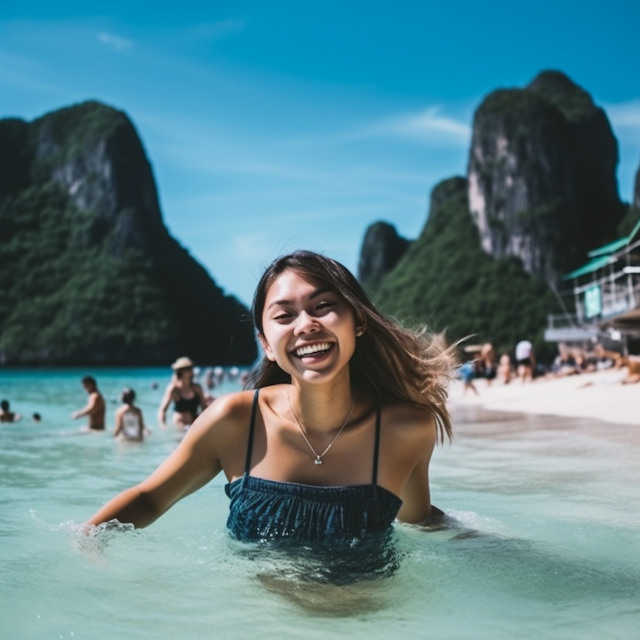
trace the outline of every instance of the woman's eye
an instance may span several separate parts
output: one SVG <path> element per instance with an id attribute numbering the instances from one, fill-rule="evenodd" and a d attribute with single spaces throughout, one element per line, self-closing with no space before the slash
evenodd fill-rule
<path id="1" fill-rule="evenodd" d="M 281 313 L 273 317 L 276 320 L 283 320 L 291 318 L 291 314 L 285 313 Z"/>
<path id="2" fill-rule="evenodd" d="M 321 310 L 329 308 L 333 306 L 334 304 L 335 303 L 327 302 L 323 302 L 319 304 L 318 304 L 316 308 L 317 310 Z"/>

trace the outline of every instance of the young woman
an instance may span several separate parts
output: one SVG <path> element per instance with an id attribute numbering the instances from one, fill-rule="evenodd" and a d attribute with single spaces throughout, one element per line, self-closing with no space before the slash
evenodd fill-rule
<path id="1" fill-rule="evenodd" d="M 150 434 L 150 431 L 145 428 L 142 411 L 134 405 L 136 395 L 134 390 L 126 387 L 121 394 L 121 400 L 123 404 L 116 410 L 115 421 L 114 437 L 120 440 L 135 442 L 142 442 L 145 436 Z"/>
<path id="2" fill-rule="evenodd" d="M 166 429 L 165 415 L 170 403 L 174 403 L 173 421 L 176 428 L 183 431 L 189 428 L 199 414 L 208 404 L 201 386 L 194 382 L 194 364 L 188 357 L 180 357 L 171 365 L 174 372 L 171 381 L 166 389 L 158 411 L 158 421 L 161 428 Z"/>
<path id="3" fill-rule="evenodd" d="M 301 251 L 278 259 L 265 271 L 256 291 L 253 308 L 254 319 L 265 356 L 247 385 L 255 390 L 224 395 L 198 417 L 175 452 L 151 476 L 110 501 L 88 521 L 94 526 L 114 519 L 140 527 L 149 525 L 179 500 L 200 488 L 223 470 L 228 480 L 226 490 L 231 500 L 228 526 L 233 537 L 242 540 L 286 539 L 304 542 L 354 538 L 389 530 L 394 519 L 419 524 L 442 512 L 432 507 L 429 486 L 429 464 L 436 441 L 451 436 L 451 421 L 446 405 L 446 384 L 456 362 L 438 338 L 405 330 L 376 310 L 353 275 L 338 262 L 314 253 Z"/>

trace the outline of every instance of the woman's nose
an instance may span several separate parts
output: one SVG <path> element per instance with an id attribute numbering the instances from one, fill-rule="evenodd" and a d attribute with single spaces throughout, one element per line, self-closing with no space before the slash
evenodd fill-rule
<path id="1" fill-rule="evenodd" d="M 319 326 L 316 319 L 309 314 L 303 311 L 296 320 L 295 327 L 295 335 L 303 335 L 308 333 L 312 333 L 318 330 Z"/>

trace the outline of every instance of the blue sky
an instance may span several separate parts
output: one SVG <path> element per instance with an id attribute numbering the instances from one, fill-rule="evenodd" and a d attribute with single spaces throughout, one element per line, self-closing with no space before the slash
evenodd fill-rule
<path id="1" fill-rule="evenodd" d="M 278 255 L 301 247 L 321 251 L 356 269 L 361 240 L 368 224 L 380 219 L 394 223 L 404 236 L 416 237 L 425 223 L 429 191 L 442 179 L 465 173 L 473 112 L 485 94 L 499 87 L 524 86 L 542 69 L 560 69 L 585 88 L 608 113 L 620 145 L 619 179 L 621 198 L 630 201 L 634 176 L 640 162 L 640 60 L 637 27 L 640 22 L 640 4 L 637 0 L 506 2 L 333 2 L 188 2 L 161 4 L 146 2 L 25 2 L 0 7 L 0 116 L 36 117 L 48 111 L 88 99 L 97 99 L 128 112 L 138 129 L 154 169 L 165 220 L 172 234 L 206 267 L 222 288 L 248 302 L 263 267 Z"/>

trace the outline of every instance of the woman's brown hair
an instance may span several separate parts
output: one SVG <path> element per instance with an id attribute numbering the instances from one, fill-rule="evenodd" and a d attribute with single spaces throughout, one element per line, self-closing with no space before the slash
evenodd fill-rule
<path id="1" fill-rule="evenodd" d="M 404 328 L 394 319 L 384 315 L 377 310 L 355 277 L 343 265 L 332 259 L 310 251 L 298 251 L 275 260 L 265 271 L 256 289 L 252 309 L 254 324 L 259 333 L 263 334 L 262 316 L 268 290 L 279 275 L 288 270 L 332 288 L 352 307 L 357 323 L 366 329 L 357 339 L 355 351 L 350 361 L 350 377 L 353 385 L 371 391 L 378 398 L 388 397 L 425 407 L 434 413 L 441 442 L 452 435 L 451 419 L 447 406 L 447 385 L 457 364 L 453 347 L 447 347 L 442 336 L 430 334 L 425 328 L 415 331 Z M 264 357 L 247 381 L 245 388 L 260 388 L 276 384 L 292 382 L 290 376 L 275 363 Z"/>

